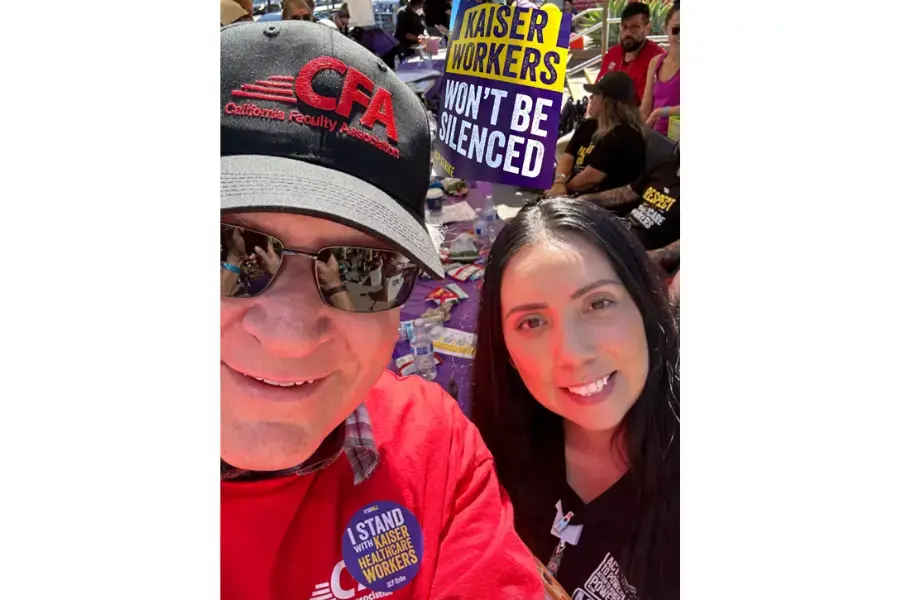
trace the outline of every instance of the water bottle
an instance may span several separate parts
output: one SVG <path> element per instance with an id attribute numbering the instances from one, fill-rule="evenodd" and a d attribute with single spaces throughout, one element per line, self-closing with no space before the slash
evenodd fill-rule
<path id="1" fill-rule="evenodd" d="M 430 327 L 423 318 L 414 320 L 413 337 L 410 342 L 410 345 L 416 369 L 420 376 L 429 381 L 433 381 L 436 377 L 436 362 L 434 356 L 432 334 L 431 336 Z"/>
<path id="2" fill-rule="evenodd" d="M 475 209 L 476 215 L 476 219 L 474 225 L 474 233 L 477 243 L 484 247 L 490 245 L 490 235 L 488 229 L 488 224 L 484 217 L 482 209 Z"/>
<path id="3" fill-rule="evenodd" d="M 434 340 L 443 332 L 442 326 L 444 322 L 444 318 L 439 315 L 426 318 L 422 318 L 426 327 Z M 414 338 L 414 333 L 415 320 L 409 320 L 407 321 L 401 321 L 398 328 L 398 337 L 399 341 L 410 341 Z"/>
<path id="4" fill-rule="evenodd" d="M 485 206 L 483 210 L 483 214 L 487 225 L 488 237 L 491 244 L 495 241 L 499 229 L 498 224 L 499 217 L 496 208 L 492 202 L 492 198 L 488 196 L 485 201 Z"/>

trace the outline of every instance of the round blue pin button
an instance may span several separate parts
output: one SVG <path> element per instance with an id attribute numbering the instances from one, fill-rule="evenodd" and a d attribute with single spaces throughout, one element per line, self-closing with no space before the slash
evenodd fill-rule
<path id="1" fill-rule="evenodd" d="M 423 535 L 418 521 L 410 511 L 398 503 L 387 501 L 380 501 L 369 504 L 355 514 L 345 528 L 342 540 L 342 555 L 347 569 L 355 580 L 370 589 L 381 592 L 393 592 L 409 584 L 419 571 L 423 554 Z"/>

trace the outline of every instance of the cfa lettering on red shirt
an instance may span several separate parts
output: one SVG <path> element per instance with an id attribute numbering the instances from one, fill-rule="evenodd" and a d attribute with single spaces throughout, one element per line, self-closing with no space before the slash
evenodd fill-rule
<path id="1" fill-rule="evenodd" d="M 648 39 L 635 58 L 629 62 L 625 62 L 625 54 L 621 44 L 614 45 L 603 58 L 597 80 L 601 78 L 607 73 L 613 71 L 620 71 L 626 73 L 634 81 L 637 98 L 636 104 L 640 105 L 646 84 L 649 65 L 653 57 L 665 53 L 664 49 L 654 42 Z"/>

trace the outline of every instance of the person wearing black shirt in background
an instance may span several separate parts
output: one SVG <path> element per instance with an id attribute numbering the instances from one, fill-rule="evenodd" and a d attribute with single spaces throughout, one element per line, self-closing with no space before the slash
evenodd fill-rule
<path id="1" fill-rule="evenodd" d="M 450 16 L 452 8 L 452 3 L 448 0 L 424 0 L 424 8 L 425 22 L 428 27 L 436 28 L 440 26 L 449 30 L 450 24 Z"/>
<path id="2" fill-rule="evenodd" d="M 572 196 L 603 191 L 626 185 L 638 179 L 644 170 L 646 161 L 646 147 L 645 128 L 638 109 L 634 106 L 635 90 L 633 82 L 625 73 L 611 71 L 595 84 L 583 86 L 585 90 L 592 94 L 587 111 L 588 118 L 577 128 L 563 155 L 558 162 L 554 181 L 548 196 Z"/>
<path id="3" fill-rule="evenodd" d="M 680 259 L 680 153 L 677 145 L 673 154 L 648 170 L 639 180 L 632 184 L 582 197 L 609 210 L 620 212 L 621 206 L 629 207 L 627 218 L 632 230 L 641 241 L 652 261 L 658 264 L 667 272 L 671 274 L 678 270 Z"/>
<path id="4" fill-rule="evenodd" d="M 394 34 L 400 45 L 400 57 L 404 58 L 413 54 L 412 48 L 420 44 L 425 33 L 425 25 L 424 18 L 421 13 L 423 8 L 424 0 L 410 0 L 406 7 L 400 10 L 397 16 L 397 25 Z"/>
<path id="5" fill-rule="evenodd" d="M 574 600 L 674 600 L 679 598 L 679 524 L 680 428 L 679 341 L 675 318 L 664 282 L 627 226 L 611 213 L 581 199 L 551 198 L 528 203 L 500 233 L 490 251 L 482 291 L 472 389 L 472 418 L 493 455 L 498 475 L 513 502 L 517 532 Z"/>

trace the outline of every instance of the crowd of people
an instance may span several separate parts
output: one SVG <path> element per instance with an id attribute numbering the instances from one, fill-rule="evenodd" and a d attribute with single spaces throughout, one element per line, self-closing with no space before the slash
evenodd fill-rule
<path id="1" fill-rule="evenodd" d="M 626 6 L 617 44 L 606 54 L 597 81 L 584 88 L 591 95 L 585 120 L 560 144 L 553 186 L 526 205 L 500 230 L 487 255 L 480 301 L 469 419 L 445 390 L 418 377 L 401 377 L 385 369 L 397 339 L 400 308 L 412 295 L 418 272 L 441 279 L 440 230 L 425 221 L 424 198 L 431 179 L 431 134 L 418 96 L 389 69 L 371 69 L 371 52 L 356 42 L 347 22 L 329 28 L 310 22 L 315 8 L 305 0 L 286 0 L 277 33 L 247 22 L 249 0 L 223 0 L 221 34 L 221 81 L 280 86 L 269 78 L 293 74 L 310 61 L 323 60 L 391 101 L 391 139 L 398 142 L 399 157 L 328 128 L 298 127 L 225 109 L 221 124 L 221 594 L 223 599 L 316 598 L 420 600 L 424 599 L 546 599 L 556 584 L 575 600 L 665 600 L 679 597 L 679 490 L 680 404 L 678 323 L 680 166 L 678 145 L 665 137 L 667 118 L 679 114 L 679 5 L 666 14 L 667 49 L 650 41 L 649 8 L 638 2 Z M 396 39 L 404 53 L 432 28 L 449 24 L 449 3 L 410 0 Z M 313 93 L 323 112 L 336 109 L 321 99 L 350 97 L 342 77 L 322 77 Z M 351 126 L 363 117 L 356 110 L 343 115 Z M 222 106 L 233 101 L 224 85 Z"/>
<path id="2" fill-rule="evenodd" d="M 667 50 L 650 40 L 650 9 L 646 4 L 635 2 L 627 5 L 622 14 L 619 42 L 605 54 L 596 83 L 583 86 L 590 97 L 584 121 L 569 135 L 561 137 L 557 146 L 557 167 L 553 185 L 545 194 L 549 196 L 572 196 L 593 202 L 624 218 L 648 252 L 652 260 L 673 277 L 679 270 L 680 246 L 680 144 L 668 139 L 669 117 L 680 115 L 680 4 L 675 2 L 665 16 Z"/>

